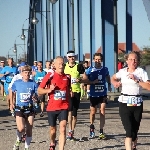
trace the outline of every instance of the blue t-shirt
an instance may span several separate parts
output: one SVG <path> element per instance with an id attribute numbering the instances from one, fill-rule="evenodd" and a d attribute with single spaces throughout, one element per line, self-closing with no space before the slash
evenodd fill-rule
<path id="1" fill-rule="evenodd" d="M 5 76 L 1 77 L 0 76 L 0 80 L 4 82 L 5 80 Z M 1 72 L 4 67 L 0 66 L 0 74 L 3 74 Z"/>
<path id="2" fill-rule="evenodd" d="M 13 66 L 12 67 L 8 66 L 6 66 L 2 69 L 1 74 L 6 74 L 4 73 L 9 72 L 9 74 L 5 75 L 6 82 L 9 83 L 13 80 L 12 79 L 14 76 L 15 75 L 18 73 L 17 67 Z"/>
<path id="3" fill-rule="evenodd" d="M 37 90 L 38 86 L 37 83 L 36 83 L 32 80 L 28 79 L 30 80 L 28 82 L 24 82 L 22 79 L 18 79 L 20 80 L 15 81 L 12 86 L 12 88 L 11 88 L 13 92 L 16 92 L 16 106 L 20 106 L 18 107 L 25 106 L 29 106 L 29 104 L 33 104 L 33 102 L 32 98 L 35 93 L 37 96 Z"/>
<path id="4" fill-rule="evenodd" d="M 32 66 L 32 71 L 37 71 L 38 70 L 37 66 Z"/>
<path id="5" fill-rule="evenodd" d="M 36 71 L 36 73 L 34 77 L 35 82 L 38 83 L 42 82 L 42 80 L 46 74 L 47 73 L 45 71 L 41 71 L 43 72 Z"/>
<path id="6" fill-rule="evenodd" d="M 90 87 L 90 96 L 94 97 L 98 97 L 107 95 L 106 79 L 106 76 L 110 75 L 109 74 L 108 68 L 106 67 L 102 67 L 99 69 L 94 68 L 96 67 L 89 67 L 86 72 L 87 75 L 90 81 L 93 81 L 97 79 L 99 80 L 99 83 L 95 84 L 91 84 Z"/>

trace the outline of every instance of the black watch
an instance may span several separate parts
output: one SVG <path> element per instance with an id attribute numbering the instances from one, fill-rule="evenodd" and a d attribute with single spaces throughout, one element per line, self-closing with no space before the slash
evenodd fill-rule
<path id="1" fill-rule="evenodd" d="M 139 79 L 135 82 L 138 83 L 142 81 Z"/>

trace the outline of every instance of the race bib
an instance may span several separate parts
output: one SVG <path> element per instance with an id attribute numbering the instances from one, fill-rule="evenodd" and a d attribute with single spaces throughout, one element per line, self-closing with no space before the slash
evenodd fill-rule
<path id="1" fill-rule="evenodd" d="M 129 96 L 127 102 L 127 106 L 140 106 L 142 101 L 142 98 L 140 97 L 133 96 Z"/>
<path id="2" fill-rule="evenodd" d="M 76 78 L 71 78 L 71 84 L 76 84 Z"/>
<path id="3" fill-rule="evenodd" d="M 104 85 L 95 85 L 95 92 L 103 92 L 104 90 Z"/>
<path id="4" fill-rule="evenodd" d="M 20 101 L 23 102 L 29 102 L 30 101 L 31 93 L 20 93 Z"/>
<path id="5" fill-rule="evenodd" d="M 43 78 L 44 77 L 38 77 L 38 82 L 42 82 Z"/>
<path id="6" fill-rule="evenodd" d="M 65 91 L 55 90 L 54 96 L 54 100 L 61 100 L 59 99 L 63 100 L 66 100 L 66 92 Z"/>

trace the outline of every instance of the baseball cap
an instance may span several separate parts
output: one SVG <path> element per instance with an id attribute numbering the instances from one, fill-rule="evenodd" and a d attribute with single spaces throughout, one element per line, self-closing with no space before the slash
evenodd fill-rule
<path id="1" fill-rule="evenodd" d="M 18 66 L 22 67 L 27 65 L 26 62 L 20 62 L 22 63 Z"/>

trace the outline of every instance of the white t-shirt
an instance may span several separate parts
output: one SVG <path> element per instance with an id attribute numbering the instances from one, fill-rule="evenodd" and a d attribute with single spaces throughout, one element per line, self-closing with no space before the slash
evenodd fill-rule
<path id="1" fill-rule="evenodd" d="M 49 72 L 53 73 L 54 72 L 53 69 L 49 69 L 45 68 L 46 69 L 42 69 L 47 73 L 49 73 Z"/>
<path id="2" fill-rule="evenodd" d="M 144 82 L 146 82 L 148 80 L 148 76 L 146 71 L 141 68 L 138 68 L 132 73 L 127 72 L 127 66 L 126 68 L 120 69 L 119 72 L 116 73 L 117 80 L 118 79 L 122 80 L 121 81 L 122 86 L 122 90 L 121 93 L 129 95 L 140 95 L 142 90 L 142 88 L 143 87 L 139 86 L 139 84 L 134 81 L 135 80 L 130 79 L 128 75 L 133 73 L 137 80 L 139 79 L 143 81 Z M 128 97 L 128 96 L 121 95 L 121 97 L 120 95 L 118 101 L 123 103 L 127 103 Z"/>
<path id="3" fill-rule="evenodd" d="M 22 79 L 22 75 L 20 74 L 18 74 L 14 76 L 11 82 L 8 87 L 8 89 L 11 89 L 14 82 L 20 79 Z M 30 79 L 33 80 L 33 76 L 31 75 L 30 74 Z"/>

